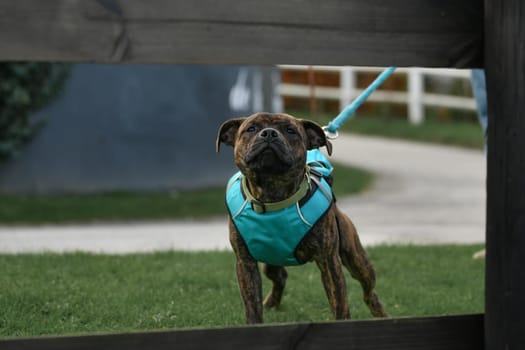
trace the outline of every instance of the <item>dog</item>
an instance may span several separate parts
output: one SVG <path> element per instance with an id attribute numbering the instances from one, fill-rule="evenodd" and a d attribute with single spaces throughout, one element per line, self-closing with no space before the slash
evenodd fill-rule
<path id="1" fill-rule="evenodd" d="M 336 205 L 330 186 L 330 164 L 318 149 L 326 146 L 327 153 L 331 155 L 332 147 L 322 128 L 314 122 L 283 114 L 257 113 L 247 117 L 226 120 L 219 128 L 216 143 L 217 153 L 222 143 L 233 147 L 234 161 L 239 170 L 229 181 L 226 196 L 229 215 L 229 238 L 236 257 L 236 270 L 239 287 L 245 310 L 246 324 L 263 323 L 263 307 L 276 308 L 280 305 L 287 278 L 286 266 L 315 262 L 320 270 L 323 285 L 335 319 L 350 319 L 350 314 L 343 266 L 349 270 L 352 277 L 359 281 L 362 287 L 365 302 L 374 317 L 388 317 L 375 291 L 375 271 L 362 246 L 353 223 Z M 263 272 L 272 282 L 272 289 L 263 301 L 259 263 L 263 263 Z M 313 153 L 313 162 L 307 165 L 310 160 L 310 153 Z"/>

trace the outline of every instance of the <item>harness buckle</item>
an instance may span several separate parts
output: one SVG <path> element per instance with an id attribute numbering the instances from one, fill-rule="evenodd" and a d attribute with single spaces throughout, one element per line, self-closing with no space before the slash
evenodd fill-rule
<path id="1" fill-rule="evenodd" d="M 323 176 L 323 174 L 318 170 L 313 167 L 310 167 L 309 170 L 310 174 L 316 176 L 318 178 L 324 177 Z M 312 164 L 311 162 L 310 164 Z M 318 162 L 317 164 L 319 164 Z"/>
<path id="2" fill-rule="evenodd" d="M 252 201 L 251 199 L 251 204 L 252 208 L 255 212 L 259 214 L 263 214 L 266 213 L 266 207 L 264 203 L 255 199 L 253 199 Z"/>

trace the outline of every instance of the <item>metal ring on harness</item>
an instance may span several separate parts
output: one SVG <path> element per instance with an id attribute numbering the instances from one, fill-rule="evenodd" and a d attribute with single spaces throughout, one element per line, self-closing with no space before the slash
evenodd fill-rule
<path id="1" fill-rule="evenodd" d="M 328 126 L 323 126 L 322 128 L 325 133 L 326 137 L 330 140 L 334 140 L 334 139 L 338 138 L 339 134 L 337 130 L 334 132 L 332 132 L 328 130 Z"/>

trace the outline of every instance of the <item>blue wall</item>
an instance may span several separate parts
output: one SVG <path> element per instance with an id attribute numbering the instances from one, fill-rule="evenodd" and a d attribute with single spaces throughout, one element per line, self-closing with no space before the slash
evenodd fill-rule
<path id="1" fill-rule="evenodd" d="M 231 117 L 247 115 L 255 111 L 280 109 L 279 98 L 275 96 L 275 85 L 280 77 L 276 68 L 226 66 L 97 65 L 74 65 L 61 98 L 35 115 L 35 119 L 46 118 L 45 126 L 17 158 L 0 167 L 0 193 L 50 193 L 137 190 L 181 190 L 223 185 L 234 170 L 230 148 L 223 147 L 220 154 L 215 154 L 215 140 L 218 127 L 225 120 Z"/>

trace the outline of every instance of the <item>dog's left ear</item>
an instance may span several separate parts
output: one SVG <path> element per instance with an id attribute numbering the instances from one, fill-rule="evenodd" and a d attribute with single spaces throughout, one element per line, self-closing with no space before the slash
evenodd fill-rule
<path id="1" fill-rule="evenodd" d="M 306 132 L 307 138 L 307 150 L 323 147 L 321 146 L 326 146 L 327 151 L 328 155 L 332 155 L 332 144 L 327 138 L 325 133 L 321 126 L 314 122 L 307 120 L 301 120 L 301 121 Z"/>
<path id="2" fill-rule="evenodd" d="M 236 118 L 225 121 L 220 127 L 218 133 L 216 141 L 216 152 L 218 153 L 220 149 L 220 144 L 223 143 L 230 146 L 234 146 L 237 132 L 240 126 L 246 118 L 245 117 L 241 118 Z"/>

